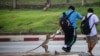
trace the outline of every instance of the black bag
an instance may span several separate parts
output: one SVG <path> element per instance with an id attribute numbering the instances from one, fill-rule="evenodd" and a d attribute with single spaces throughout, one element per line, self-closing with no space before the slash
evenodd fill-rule
<path id="1" fill-rule="evenodd" d="M 70 15 L 75 11 L 73 11 L 68 15 L 67 16 L 65 12 L 63 12 L 63 17 L 60 21 L 60 26 L 61 24 L 62 29 L 66 29 L 68 31 L 72 30 L 73 28 L 72 24 L 69 19 Z"/>
<path id="2" fill-rule="evenodd" d="M 94 23 L 90 29 L 89 20 L 93 14 L 92 13 L 89 17 L 85 16 L 85 18 L 81 23 L 81 27 L 80 25 L 82 34 L 88 35 L 89 33 L 90 35 L 91 30 L 91 28 L 92 30 Z"/>

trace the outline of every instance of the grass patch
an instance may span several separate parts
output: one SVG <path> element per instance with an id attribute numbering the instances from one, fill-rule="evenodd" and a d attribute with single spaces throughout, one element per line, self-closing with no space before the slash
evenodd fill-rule
<path id="1" fill-rule="evenodd" d="M 66 11 L 68 9 L 66 8 L 51 8 L 47 11 L 40 10 L 30 9 L 17 9 L 13 10 L 3 9 L 0 10 L 0 32 L 19 32 L 23 31 L 24 32 L 28 32 L 31 28 L 32 30 L 32 32 L 55 32 L 57 29 L 58 23 L 58 19 L 62 12 Z M 83 15 L 86 15 L 87 11 L 86 13 L 88 7 L 78 7 L 75 9 Z M 95 14 L 97 14 L 100 19 L 100 9 L 99 11 L 100 8 L 98 7 L 93 7 L 95 12 Z M 79 29 L 80 25 L 80 20 L 78 20 L 77 23 L 77 28 L 78 26 L 77 31 L 80 32 L 80 27 Z M 98 26 L 98 30 L 100 31 L 100 26 Z"/>

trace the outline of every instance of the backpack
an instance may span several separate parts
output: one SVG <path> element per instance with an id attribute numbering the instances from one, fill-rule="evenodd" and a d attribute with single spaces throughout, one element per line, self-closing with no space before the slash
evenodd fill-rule
<path id="1" fill-rule="evenodd" d="M 65 12 L 63 12 L 63 16 L 60 21 L 60 26 L 61 24 L 62 29 L 66 29 L 68 31 L 72 30 L 73 28 L 72 24 L 69 19 L 70 15 L 75 11 L 73 11 L 68 15 L 67 16 Z"/>
<path id="2" fill-rule="evenodd" d="M 81 23 L 81 27 L 80 25 L 82 34 L 88 35 L 89 33 L 90 35 L 91 30 L 91 28 L 92 30 L 94 23 L 90 29 L 89 20 L 93 14 L 92 13 L 89 17 L 85 16 L 85 18 Z"/>

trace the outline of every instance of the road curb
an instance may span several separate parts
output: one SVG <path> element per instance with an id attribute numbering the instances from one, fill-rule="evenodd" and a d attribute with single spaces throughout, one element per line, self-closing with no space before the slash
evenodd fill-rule
<path id="1" fill-rule="evenodd" d="M 44 41 L 46 39 L 46 35 L 8 35 L 4 36 L 0 36 L 0 42 L 11 42 L 24 41 Z M 57 35 L 52 39 L 50 40 L 53 41 L 60 41 L 64 40 L 64 36 L 62 35 Z M 84 35 L 78 35 L 77 38 L 77 40 L 86 40 L 86 36 Z M 100 41 L 100 35 L 98 35 L 99 39 Z"/>

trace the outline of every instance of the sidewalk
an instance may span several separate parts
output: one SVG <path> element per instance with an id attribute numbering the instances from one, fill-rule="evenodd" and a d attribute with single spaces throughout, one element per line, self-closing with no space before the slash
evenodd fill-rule
<path id="1" fill-rule="evenodd" d="M 89 56 L 89 54 L 84 52 L 71 52 L 67 53 L 63 52 L 59 52 L 57 55 L 55 52 L 45 53 L 38 53 L 32 52 L 28 53 L 18 52 L 20 53 L 14 52 L 12 53 L 0 53 L 1 56 Z"/>
<path id="2" fill-rule="evenodd" d="M 7 42 L 14 41 L 12 42 L 21 41 L 44 41 L 46 37 L 46 35 L 0 35 L 0 42 Z M 60 41 L 64 40 L 64 35 L 56 35 L 55 38 L 51 39 L 51 41 Z M 86 38 L 86 36 L 84 35 L 80 35 L 82 34 L 78 35 L 80 34 L 77 35 L 77 40 L 85 40 Z M 98 35 L 99 39 L 100 41 L 100 35 Z"/>

